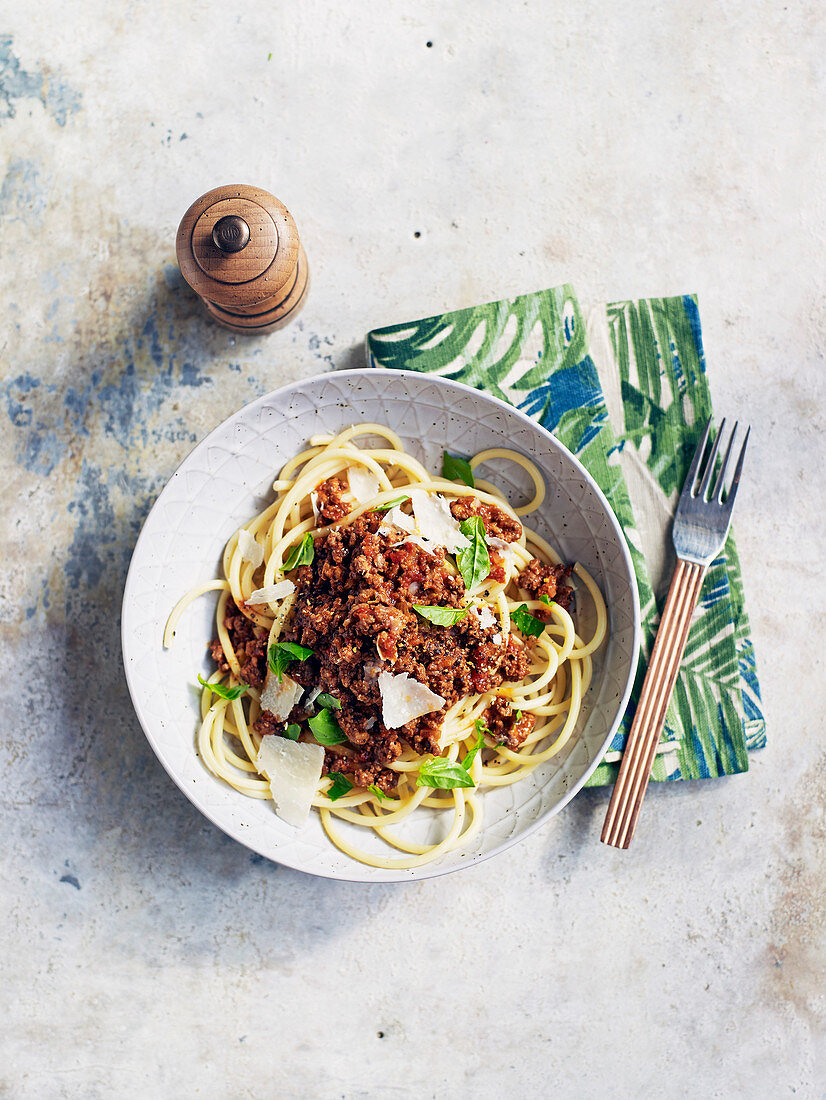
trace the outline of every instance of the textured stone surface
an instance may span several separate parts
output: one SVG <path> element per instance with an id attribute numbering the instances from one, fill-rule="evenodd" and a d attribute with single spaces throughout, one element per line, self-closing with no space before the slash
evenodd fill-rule
<path id="1" fill-rule="evenodd" d="M 822 1095 L 826 1077 L 824 647 L 823 515 L 817 479 L 824 465 L 824 114 L 826 22 L 821 4 L 549 5 L 323 4 L 84 4 L 81 11 L 33 0 L 6 12 L 0 40 L 0 235 L 2 299 L 0 630 L 7 662 L 0 708 L 4 794 L 2 987 L 10 1007 L 0 1041 L 0 1091 L 12 1097 L 446 1097 Z M 198 816 L 156 763 L 132 714 L 119 665 L 118 604 L 131 546 L 152 498 L 193 443 L 250 397 L 330 366 L 360 365 L 362 333 L 373 326 L 570 280 L 584 300 L 698 291 L 715 402 L 756 425 L 736 523 L 768 714 L 770 743 L 744 777 L 651 792 L 633 849 L 620 855 L 597 842 L 608 794 L 587 790 L 551 826 L 501 858 L 459 875 L 414 885 L 366 886 L 313 879 L 253 858 Z M 294 212 L 311 261 L 313 287 L 301 320 L 279 334 L 244 340 L 211 325 L 174 268 L 174 227 L 196 195 L 229 179 L 269 186 Z"/>

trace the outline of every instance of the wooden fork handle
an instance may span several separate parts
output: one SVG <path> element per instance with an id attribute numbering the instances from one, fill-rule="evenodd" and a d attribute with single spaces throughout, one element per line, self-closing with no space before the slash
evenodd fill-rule
<path id="1" fill-rule="evenodd" d="M 621 762 L 618 778 L 609 804 L 601 837 L 603 843 L 627 850 L 633 837 L 663 726 L 666 712 L 675 684 L 694 612 L 707 567 L 678 559 L 659 626 L 649 665 L 644 679 L 638 704 Z"/>

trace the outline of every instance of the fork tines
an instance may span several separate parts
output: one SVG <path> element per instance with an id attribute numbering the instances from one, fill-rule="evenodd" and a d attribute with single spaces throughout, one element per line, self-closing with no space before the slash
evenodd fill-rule
<path id="1" fill-rule="evenodd" d="M 683 493 L 688 493 L 692 498 L 728 504 L 733 498 L 740 480 L 744 457 L 750 433 L 750 426 L 746 426 L 745 437 L 741 446 L 734 473 L 724 501 L 723 496 L 726 475 L 739 425 L 735 421 L 713 488 L 710 488 L 715 469 L 726 424 L 726 418 L 722 419 L 719 429 L 713 440 L 709 455 L 705 454 L 710 435 L 712 422 L 711 417 L 707 424 L 701 441 L 696 450 L 683 487 Z"/>

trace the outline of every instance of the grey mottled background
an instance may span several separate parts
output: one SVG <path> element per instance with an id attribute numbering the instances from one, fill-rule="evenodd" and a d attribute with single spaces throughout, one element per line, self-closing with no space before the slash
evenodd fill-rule
<path id="1" fill-rule="evenodd" d="M 0 1094 L 19 1098 L 106 1097 L 766 1097 L 826 1095 L 826 756 L 824 748 L 824 299 L 826 11 L 821 3 L 504 3 L 243 3 L 29 2 L 0 8 L 0 277 L 3 303 L 0 360 L 0 629 L 5 657 L 0 723 L 3 772 Z M 316 880 L 263 862 L 207 825 L 166 777 L 146 746 L 127 697 L 119 661 L 118 610 L 130 549 L 153 497 L 191 446 L 236 407 L 286 381 L 361 360 L 360 340 L 367 328 L 571 280 L 586 300 L 697 291 L 716 407 L 749 417 L 756 428 L 736 522 L 767 707 L 770 743 L 746 776 L 650 792 L 635 847 L 623 855 L 597 842 L 608 793 L 588 790 L 538 836 L 475 870 L 419 884 L 371 887 Z M 190 202 L 209 187 L 238 180 L 270 188 L 294 211 L 312 265 L 312 293 L 298 323 L 269 337 L 237 338 L 210 323 L 174 266 L 174 228 Z"/>

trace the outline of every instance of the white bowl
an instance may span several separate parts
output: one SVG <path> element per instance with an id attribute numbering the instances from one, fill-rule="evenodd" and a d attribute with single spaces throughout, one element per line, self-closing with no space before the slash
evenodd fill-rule
<path id="1" fill-rule="evenodd" d="M 135 710 L 153 750 L 174 781 L 200 811 L 228 835 L 269 859 L 312 874 L 355 881 L 399 881 L 436 876 L 473 864 L 505 850 L 534 831 L 569 802 L 593 772 L 610 743 L 626 706 L 636 666 L 639 636 L 639 611 L 636 583 L 624 536 L 603 494 L 580 463 L 552 435 L 506 403 L 460 384 L 410 372 L 364 368 L 327 374 L 296 383 L 258 399 L 229 418 L 193 450 L 170 479 L 149 514 L 136 545 L 125 586 L 122 617 L 122 640 L 125 672 Z M 483 792 L 484 827 L 468 844 L 425 866 L 407 871 L 367 867 L 342 854 L 327 838 L 315 813 L 300 831 L 276 818 L 271 802 L 244 797 L 208 772 L 195 752 L 198 715 L 197 674 L 212 670 L 205 647 L 213 636 L 216 593 L 201 598 L 183 614 L 172 649 L 162 649 L 163 628 L 172 606 L 193 584 L 218 577 L 222 550 L 231 533 L 271 500 L 270 484 L 282 464 L 305 446 L 309 436 L 367 421 L 383 423 L 399 433 L 409 450 L 431 470 L 440 470 L 443 450 L 469 455 L 497 445 L 513 448 L 529 456 L 543 472 L 548 488 L 546 502 L 528 521 L 558 549 L 564 560 L 582 562 L 599 584 L 609 609 L 610 639 L 596 659 L 593 679 L 576 733 L 561 753 L 515 785 Z M 528 490 L 527 479 L 516 465 L 496 462 L 481 471 L 517 504 Z M 442 826 L 423 810 L 410 835 L 425 843 L 438 836 Z M 359 845 L 386 853 L 385 845 L 368 830 L 359 829 Z"/>

